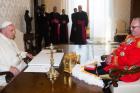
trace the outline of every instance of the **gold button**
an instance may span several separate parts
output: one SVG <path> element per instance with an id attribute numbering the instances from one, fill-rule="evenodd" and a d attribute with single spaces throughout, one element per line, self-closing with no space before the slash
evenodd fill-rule
<path id="1" fill-rule="evenodd" d="M 124 52 L 120 52 L 120 56 L 125 56 L 125 53 Z"/>

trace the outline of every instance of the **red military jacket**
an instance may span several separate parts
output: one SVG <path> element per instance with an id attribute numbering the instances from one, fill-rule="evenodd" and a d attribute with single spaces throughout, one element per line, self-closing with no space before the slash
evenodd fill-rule
<path id="1" fill-rule="evenodd" d="M 115 50 L 114 50 L 112 54 L 113 54 L 112 59 L 110 64 L 104 68 L 105 71 L 109 71 L 112 68 L 118 68 L 124 70 L 122 69 L 126 69 L 127 66 L 127 69 L 131 69 L 132 66 L 140 66 L 140 38 L 136 38 L 133 36 L 128 36 L 125 41 L 126 42 L 121 43 L 119 47 Z M 128 74 L 121 77 L 120 80 L 127 82 L 132 82 L 137 80 L 140 79 L 140 72 L 138 73 L 132 74 Z"/>

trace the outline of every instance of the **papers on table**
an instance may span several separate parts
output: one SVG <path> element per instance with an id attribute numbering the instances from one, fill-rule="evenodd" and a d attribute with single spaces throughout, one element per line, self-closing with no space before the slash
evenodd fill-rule
<path id="1" fill-rule="evenodd" d="M 51 50 L 49 49 L 45 49 L 40 52 L 48 53 L 47 54 L 51 53 Z M 53 49 L 53 53 L 56 53 L 58 51 L 55 49 Z"/>
<path id="2" fill-rule="evenodd" d="M 33 60 L 27 65 L 50 65 L 50 56 L 52 55 L 45 50 L 42 50 L 38 55 L 33 58 Z M 53 54 L 54 62 L 54 66 L 59 66 L 64 54 L 65 53 L 55 53 Z"/>
<path id="3" fill-rule="evenodd" d="M 45 72 L 49 71 L 50 65 L 50 60 L 51 56 L 50 58 L 51 55 L 49 50 L 42 50 L 38 55 L 34 57 L 32 61 L 28 64 L 28 68 L 23 72 Z M 54 61 L 54 66 L 57 66 L 57 68 L 60 64 L 63 57 L 64 53 L 60 52 L 62 53 L 57 53 L 54 49 L 53 53 L 54 51 L 53 55 Z"/>
<path id="4" fill-rule="evenodd" d="M 1 75 L 0 78 L 0 87 L 6 86 L 7 84 L 5 77 L 7 75 Z"/>
<path id="5" fill-rule="evenodd" d="M 41 65 L 40 66 L 38 65 L 39 66 L 35 65 L 32 65 L 28 66 L 28 68 L 23 72 L 48 72 L 50 67 L 51 66 L 47 66 L 43 65 L 45 66 Z"/>

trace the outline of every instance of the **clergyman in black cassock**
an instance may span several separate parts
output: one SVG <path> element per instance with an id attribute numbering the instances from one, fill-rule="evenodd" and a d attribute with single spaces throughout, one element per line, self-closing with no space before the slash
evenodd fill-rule
<path id="1" fill-rule="evenodd" d="M 71 43 L 75 43 L 76 37 L 76 19 L 77 15 L 76 17 L 77 12 L 77 8 L 74 8 L 74 13 L 71 14 L 72 25 L 71 29 L 70 40 Z"/>
<path id="2" fill-rule="evenodd" d="M 68 26 L 67 25 L 69 21 L 68 15 L 65 14 L 65 10 L 63 8 L 62 10 L 62 14 L 60 18 L 60 43 L 68 43 Z"/>
<path id="3" fill-rule="evenodd" d="M 88 25 L 88 18 L 87 13 L 82 10 L 82 6 L 80 4 L 78 7 L 79 12 L 77 12 L 76 16 L 77 14 L 76 21 L 76 38 L 75 43 L 78 44 L 86 44 L 87 42 L 86 29 Z"/>
<path id="4" fill-rule="evenodd" d="M 53 7 L 53 12 L 50 13 L 50 20 L 51 28 L 50 35 L 51 43 L 53 43 L 58 44 L 60 41 L 60 15 L 57 11 L 57 7 L 55 7 L 57 6 Z"/>

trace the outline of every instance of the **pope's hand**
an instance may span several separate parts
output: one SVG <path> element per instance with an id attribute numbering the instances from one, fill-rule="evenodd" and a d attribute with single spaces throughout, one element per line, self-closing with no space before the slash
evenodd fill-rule
<path id="1" fill-rule="evenodd" d="M 26 56 L 30 58 L 31 60 L 33 57 L 33 55 L 29 53 L 28 52 Z"/>
<path id="2" fill-rule="evenodd" d="M 15 76 L 19 74 L 20 73 L 20 69 L 19 71 L 16 67 L 11 66 L 10 68 L 10 72 Z"/>

